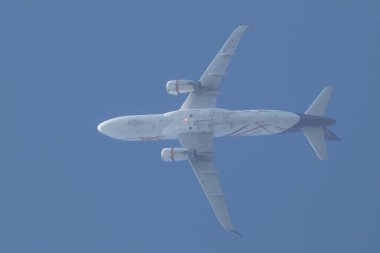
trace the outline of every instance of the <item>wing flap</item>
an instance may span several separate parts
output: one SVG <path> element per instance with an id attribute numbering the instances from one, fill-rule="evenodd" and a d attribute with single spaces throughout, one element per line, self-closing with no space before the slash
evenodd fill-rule
<path id="1" fill-rule="evenodd" d="M 192 155 L 189 156 L 189 161 L 198 180 L 214 212 L 219 222 L 224 229 L 230 232 L 234 231 L 225 202 L 225 198 L 220 183 L 218 172 L 214 166 L 213 155 L 213 132 L 208 132 L 206 133 L 195 133 L 181 134 L 178 138 L 182 146 L 195 151 Z"/>
<path id="2" fill-rule="evenodd" d="M 215 214 L 218 220 L 221 225 L 225 230 L 230 232 L 234 230 L 233 226 L 230 219 L 228 211 L 226 207 L 224 194 L 221 187 L 219 180 L 218 173 L 216 173 L 216 169 L 214 167 L 213 162 L 201 162 L 195 156 L 189 159 L 190 163 L 201 186 Z M 215 172 L 213 173 L 203 173 L 202 169 L 203 170 L 207 168 L 209 171 L 212 167 Z"/>
<path id="3" fill-rule="evenodd" d="M 239 26 L 234 30 L 209 65 L 206 70 L 202 75 L 200 79 L 201 86 L 200 90 L 195 91 L 189 94 L 189 95 L 179 110 L 189 109 L 206 108 L 214 108 L 216 105 L 216 98 L 218 94 L 219 85 L 222 79 L 226 74 L 226 70 L 232 57 L 235 55 L 235 51 L 245 30 L 246 30 L 248 26 Z"/>
<path id="4" fill-rule="evenodd" d="M 235 51 L 245 30 L 247 29 L 247 26 L 238 26 L 232 33 L 209 65 L 206 70 L 201 77 L 200 80 L 202 86 L 218 86 L 220 82 L 222 77 L 226 75 L 226 70 L 232 57 L 235 55 Z M 215 79 L 210 78 L 210 74 L 214 74 L 212 73 L 218 73 Z"/>

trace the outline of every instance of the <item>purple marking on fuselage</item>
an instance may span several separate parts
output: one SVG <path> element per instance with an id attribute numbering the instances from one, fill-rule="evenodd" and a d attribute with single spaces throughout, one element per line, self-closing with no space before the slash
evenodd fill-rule
<path id="1" fill-rule="evenodd" d="M 236 136 L 246 134 L 260 128 L 262 128 L 270 133 L 273 133 L 264 127 L 272 124 L 262 124 L 264 125 L 258 124 L 258 122 L 255 123 L 258 125 L 258 126 L 252 129 L 245 131 L 241 133 L 236 134 L 233 136 Z"/>
<path id="2" fill-rule="evenodd" d="M 284 131 L 287 129 L 281 127 L 277 125 L 274 126 L 277 127 L 279 130 Z"/>
<path id="3" fill-rule="evenodd" d="M 227 137 L 232 135 L 242 130 L 248 126 L 250 125 L 248 124 L 244 126 L 235 131 L 232 132 L 222 137 Z"/>
<path id="4" fill-rule="evenodd" d="M 259 122 L 256 122 L 257 125 L 260 126 L 268 132 L 270 133 L 274 133 L 273 132 L 269 130 L 264 126 L 268 126 L 272 124 L 262 124 L 260 123 L 259 125 Z"/>

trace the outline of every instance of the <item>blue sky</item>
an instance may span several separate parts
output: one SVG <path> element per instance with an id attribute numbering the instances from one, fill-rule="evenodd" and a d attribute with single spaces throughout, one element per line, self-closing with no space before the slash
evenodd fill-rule
<path id="1" fill-rule="evenodd" d="M 378 124 L 380 69 L 380 2 L 373 1 L 145 1 L 4 1 L 0 2 L 0 110 L 2 118 L 0 136 L 0 252 L 309 252 L 380 252 L 379 158 L 378 151 L 379 136 Z M 98 133 L 96 127 L 99 122 L 119 115 L 161 113 L 177 109 L 186 98 L 167 95 L 165 81 L 175 79 L 198 79 L 235 26 L 244 24 L 254 25 L 256 30 L 246 32 L 222 84 L 222 93 L 218 101 L 218 107 L 233 109 L 279 109 L 303 113 L 326 84 L 335 87 L 326 116 L 338 119 L 333 129 L 344 141 L 329 144 L 330 161 L 319 161 L 302 134 L 295 134 L 261 137 L 216 139 L 216 159 L 232 220 L 237 230 L 244 234 L 243 238 L 227 233 L 220 227 L 187 162 L 163 163 L 160 157 L 161 148 L 180 145 L 175 141 L 132 143 L 113 140 Z"/>

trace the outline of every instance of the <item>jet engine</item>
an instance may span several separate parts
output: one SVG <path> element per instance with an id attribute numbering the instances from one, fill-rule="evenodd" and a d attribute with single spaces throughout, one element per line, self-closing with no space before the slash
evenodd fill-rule
<path id="1" fill-rule="evenodd" d="M 185 148 L 163 148 L 161 152 L 161 156 L 162 160 L 167 162 L 172 161 L 180 161 L 187 160 L 190 152 L 189 149 Z"/>
<path id="2" fill-rule="evenodd" d="M 187 80 L 171 80 L 166 83 L 166 88 L 168 93 L 172 95 L 177 95 L 180 93 L 187 93 L 192 92 L 199 89 L 201 84 L 199 81 Z"/>

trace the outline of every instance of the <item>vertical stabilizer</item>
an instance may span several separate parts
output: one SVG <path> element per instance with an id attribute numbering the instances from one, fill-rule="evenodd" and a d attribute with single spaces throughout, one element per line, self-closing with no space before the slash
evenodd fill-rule
<path id="1" fill-rule="evenodd" d="M 326 86 L 319 95 L 313 102 L 310 106 L 305 113 L 305 114 L 317 116 L 323 116 L 325 113 L 329 100 L 331 94 L 333 89 L 334 88 L 330 86 Z"/>
<path id="2" fill-rule="evenodd" d="M 327 160 L 328 158 L 327 149 L 326 147 L 325 136 L 323 128 L 319 127 L 303 127 L 302 130 L 309 142 L 313 148 L 317 155 L 320 160 Z"/>

